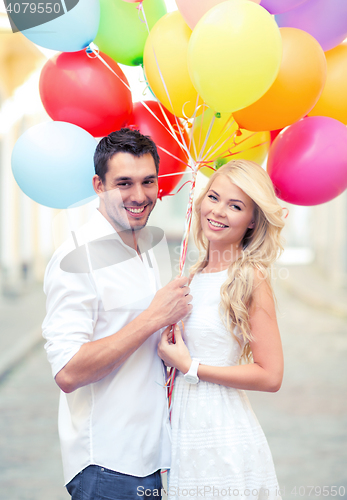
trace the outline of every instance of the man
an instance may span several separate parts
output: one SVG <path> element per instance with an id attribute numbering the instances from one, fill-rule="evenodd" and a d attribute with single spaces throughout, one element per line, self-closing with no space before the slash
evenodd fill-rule
<path id="1" fill-rule="evenodd" d="M 186 278 L 178 278 L 159 290 L 158 273 L 154 255 L 150 248 L 150 235 L 145 235 L 147 220 L 157 200 L 159 157 L 155 145 L 151 139 L 129 129 L 122 129 L 102 139 L 98 145 L 94 156 L 95 170 L 93 186 L 100 199 L 99 207 L 92 219 L 57 250 L 47 267 L 44 287 L 47 298 L 47 315 L 43 324 L 43 334 L 47 341 L 45 346 L 55 379 L 61 390 L 59 414 L 59 429 L 66 486 L 73 500 L 96 500 L 103 498 L 119 500 L 137 497 L 146 494 L 146 498 L 157 498 L 161 496 L 160 468 L 169 468 L 170 448 L 168 413 L 165 393 L 163 366 L 156 352 L 161 329 L 180 320 L 191 310 L 189 290 Z"/>

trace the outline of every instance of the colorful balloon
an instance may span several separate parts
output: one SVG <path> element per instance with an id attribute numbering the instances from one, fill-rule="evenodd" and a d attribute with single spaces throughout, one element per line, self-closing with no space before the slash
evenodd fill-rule
<path id="1" fill-rule="evenodd" d="M 128 125 L 139 130 L 143 134 L 151 137 L 157 146 L 160 160 L 159 176 L 170 174 L 176 174 L 182 172 L 182 175 L 175 175 L 164 177 L 159 177 L 159 186 L 158 197 L 161 198 L 169 194 L 176 186 L 182 177 L 183 173 L 186 169 L 188 161 L 186 153 L 184 153 L 178 143 L 173 137 L 169 130 L 165 117 L 162 112 L 158 103 L 154 101 L 145 101 L 144 104 L 150 108 L 151 112 L 140 102 L 134 104 L 133 113 L 129 121 Z M 165 114 L 171 124 L 175 130 L 180 141 L 182 141 L 179 131 L 177 121 L 180 126 L 179 120 L 172 115 L 169 111 L 165 110 Z M 188 139 L 186 133 L 181 130 L 185 143 L 188 144 Z"/>
<path id="2" fill-rule="evenodd" d="M 22 191 L 33 200 L 42 205 L 59 209 L 64 209 L 76 204 L 83 204 L 95 195 L 92 184 L 92 178 L 95 172 L 93 158 L 97 142 L 88 132 L 70 123 L 58 122 L 43 122 L 29 129 L 17 140 L 12 153 L 12 169 L 14 177 Z"/>
<path id="3" fill-rule="evenodd" d="M 269 14 L 278 14 L 286 12 L 295 8 L 303 3 L 308 0 L 261 0 L 261 6 L 263 7 L 271 13 Z"/>
<path id="4" fill-rule="evenodd" d="M 190 28 L 193 29 L 196 25 L 203 15 L 216 5 L 227 0 L 176 0 L 176 3 L 179 10 Z M 260 4 L 260 0 L 250 0 L 255 3 Z"/>
<path id="5" fill-rule="evenodd" d="M 253 133 L 248 131 L 242 131 L 241 135 L 236 135 L 238 128 L 237 124 L 231 114 L 222 114 L 217 119 L 212 109 L 206 109 L 195 121 L 194 126 L 191 130 L 191 134 L 190 153 L 195 160 L 202 160 L 210 166 L 201 167 L 201 172 L 209 177 L 214 173 L 210 167 L 216 168 L 233 159 L 245 159 L 254 161 L 261 164 L 265 159 L 270 146 L 270 132 L 264 132 Z"/>
<path id="6" fill-rule="evenodd" d="M 84 51 L 73 53 L 60 53 L 48 60 L 42 70 L 40 78 L 40 94 L 42 102 L 48 114 L 53 120 L 69 122 L 83 128 L 96 137 L 102 137 L 122 127 L 128 120 L 132 111 L 132 98 L 127 79 L 117 63 L 105 54 L 99 53 L 102 57 L 118 76 L 114 75 L 98 58 L 89 58 Z"/>
<path id="7" fill-rule="evenodd" d="M 324 203 L 331 200 L 342 193 L 347 187 L 347 127 L 338 121 L 327 117 L 307 117 L 290 126 L 280 133 L 271 146 L 268 159 L 267 170 L 275 187 L 276 194 L 279 198 L 292 204 L 308 206 Z"/>
<path id="8" fill-rule="evenodd" d="M 191 36 L 188 49 L 188 68 L 194 85 L 199 94 L 209 107 L 218 112 L 234 112 L 251 104 L 260 98 L 270 87 L 276 78 L 280 65 L 282 53 L 282 45 L 280 32 L 273 18 L 267 11 L 257 4 L 243 0 L 228 0 L 214 7 L 206 13 L 196 26 Z"/>
<path id="9" fill-rule="evenodd" d="M 189 41 L 192 31 L 185 22 L 180 12 L 176 11 L 168 14 L 159 20 L 151 31 L 146 43 L 144 53 L 144 71 L 149 85 L 152 91 L 160 102 L 175 115 L 181 117 L 191 117 L 194 113 L 197 105 L 202 104 L 198 99 L 197 92 L 193 85 L 188 71 L 187 54 Z"/>
<path id="10" fill-rule="evenodd" d="M 276 16 L 276 21 L 280 27 L 292 27 L 301 29 L 309 33 L 318 40 L 324 51 L 330 50 L 341 43 L 347 36 L 347 0 L 309 0 L 296 8 L 285 13 Z"/>
<path id="11" fill-rule="evenodd" d="M 251 131 L 272 130 L 280 129 L 293 123 L 306 115 L 316 103 L 323 90 L 326 79 L 327 67 L 324 53 L 318 42 L 310 35 L 304 31 L 293 28 L 280 28 L 282 38 L 283 48 L 282 60 L 279 72 L 274 82 L 270 88 L 258 101 L 243 109 L 234 113 L 234 118 L 241 127 Z"/>
<path id="12" fill-rule="evenodd" d="M 166 14 L 166 9 L 164 0 L 147 0 L 143 6 L 148 27 L 144 21 L 144 17 L 135 6 L 121 0 L 100 0 L 101 12 L 99 30 L 95 42 L 99 49 L 116 61 L 122 64 L 133 66 L 142 64 L 143 60 L 143 52 L 148 33 L 159 19 Z"/>
<path id="13" fill-rule="evenodd" d="M 35 27 L 21 31 L 25 36 L 34 43 L 40 46 L 50 49 L 65 52 L 70 52 L 79 51 L 88 46 L 96 37 L 98 30 L 100 15 L 100 7 L 99 0 L 79 0 L 74 7 L 64 14 L 50 21 Z"/>
<path id="14" fill-rule="evenodd" d="M 325 53 L 328 68 L 327 75 L 327 80 L 323 91 L 316 105 L 309 114 L 309 116 L 328 116 L 336 119 L 347 125 L 347 47 L 347 43 L 343 43 Z"/>

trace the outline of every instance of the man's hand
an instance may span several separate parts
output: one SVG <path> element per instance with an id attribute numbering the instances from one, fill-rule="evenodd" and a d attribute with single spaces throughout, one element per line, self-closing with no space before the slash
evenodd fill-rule
<path id="1" fill-rule="evenodd" d="M 188 278 L 184 277 L 177 277 L 172 281 L 156 293 L 147 311 L 151 314 L 152 318 L 158 323 L 158 329 L 164 326 L 174 324 L 186 316 L 191 310 L 193 306 L 190 303 L 192 299 L 188 285 L 187 287 Z"/>
<path id="2" fill-rule="evenodd" d="M 187 278 L 183 277 L 176 279 L 157 292 L 150 306 L 133 320 L 117 332 L 110 336 L 83 344 L 80 349 L 55 377 L 56 382 L 63 391 L 69 393 L 78 388 L 102 379 L 126 361 L 130 355 L 142 345 L 144 341 L 161 328 L 175 323 L 189 313 L 192 307 L 189 303 L 192 299 L 187 286 Z"/>

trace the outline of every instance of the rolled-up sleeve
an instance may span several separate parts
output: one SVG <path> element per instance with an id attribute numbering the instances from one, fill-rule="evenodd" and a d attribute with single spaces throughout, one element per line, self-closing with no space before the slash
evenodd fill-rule
<path id="1" fill-rule="evenodd" d="M 46 306 L 47 313 L 42 326 L 43 336 L 46 340 L 45 347 L 48 359 L 52 368 L 53 378 L 63 368 L 78 351 L 83 344 L 91 341 L 98 314 L 98 297 L 91 273 L 72 273 L 63 271 L 60 267 L 61 254 L 54 255 L 47 267 L 44 282 L 44 291 L 47 297 Z"/>

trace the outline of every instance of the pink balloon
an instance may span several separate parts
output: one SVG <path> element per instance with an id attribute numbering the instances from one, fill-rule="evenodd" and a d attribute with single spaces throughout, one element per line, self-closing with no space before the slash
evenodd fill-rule
<path id="1" fill-rule="evenodd" d="M 306 1 L 308 0 L 261 0 L 261 6 L 265 8 L 271 14 L 278 14 L 286 12 L 295 8 Z"/>
<path id="2" fill-rule="evenodd" d="M 302 119 L 282 131 L 271 146 L 268 159 L 267 170 L 275 187 L 277 197 L 292 204 L 308 206 L 321 204 L 331 200 L 341 194 L 347 187 L 347 127 L 339 121 L 328 117 L 315 116 Z"/>
<path id="3" fill-rule="evenodd" d="M 177 7 L 188 25 L 192 30 L 197 23 L 205 13 L 209 11 L 212 7 L 227 0 L 176 0 Z M 260 0 L 249 0 L 255 3 L 260 4 Z"/>

